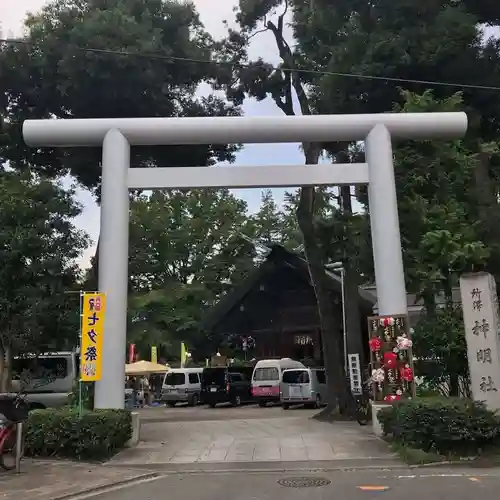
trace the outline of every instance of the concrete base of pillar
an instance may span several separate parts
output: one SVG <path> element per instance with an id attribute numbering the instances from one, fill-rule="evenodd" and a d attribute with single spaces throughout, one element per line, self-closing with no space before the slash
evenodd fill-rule
<path id="1" fill-rule="evenodd" d="M 381 424 L 378 418 L 378 413 L 383 409 L 387 407 L 387 404 L 382 404 L 372 403 L 372 420 L 373 432 L 376 436 L 381 437 L 385 436 L 384 435 L 383 429 Z"/>
<path id="2" fill-rule="evenodd" d="M 139 443 L 140 439 L 140 428 L 141 424 L 140 419 L 140 414 L 137 412 L 131 412 L 132 422 L 132 433 L 131 437 L 125 446 L 129 448 L 134 447 Z"/>

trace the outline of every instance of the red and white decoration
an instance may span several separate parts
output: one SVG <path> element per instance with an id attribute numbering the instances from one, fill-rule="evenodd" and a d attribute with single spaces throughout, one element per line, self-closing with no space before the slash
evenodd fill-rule
<path id="1" fill-rule="evenodd" d="M 412 365 L 412 341 L 410 337 L 411 330 L 407 327 L 408 323 L 406 316 L 385 316 L 369 318 L 370 337 L 369 342 L 372 369 L 371 378 L 374 388 L 375 400 L 390 403 L 406 398 L 412 397 L 414 393 L 414 375 Z"/>

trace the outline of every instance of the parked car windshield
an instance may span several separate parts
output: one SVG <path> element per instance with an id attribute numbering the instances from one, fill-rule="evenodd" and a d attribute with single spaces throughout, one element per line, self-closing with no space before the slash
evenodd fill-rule
<path id="1" fill-rule="evenodd" d="M 169 373 L 166 375 L 165 382 L 166 385 L 173 385 L 173 386 L 186 384 L 185 383 L 185 375 L 186 374 L 177 372 L 178 373 Z"/>
<path id="2" fill-rule="evenodd" d="M 288 371 L 284 371 L 282 381 L 285 383 L 296 384 L 309 383 L 310 379 L 309 378 L 309 373 L 305 370 L 292 370 Z"/>
<path id="3" fill-rule="evenodd" d="M 213 384 L 218 385 L 226 385 L 226 368 L 204 368 L 202 375 L 202 383 L 205 387 Z"/>
<path id="4" fill-rule="evenodd" d="M 256 381 L 279 381 L 279 370 L 275 367 L 267 367 L 265 368 L 257 368 L 254 373 L 253 379 Z"/>
<path id="5" fill-rule="evenodd" d="M 60 357 L 52 356 L 50 357 L 28 358 L 13 358 L 12 376 L 12 380 L 42 380 L 46 379 L 48 383 L 55 379 L 62 379 L 68 376 L 68 357 Z"/>

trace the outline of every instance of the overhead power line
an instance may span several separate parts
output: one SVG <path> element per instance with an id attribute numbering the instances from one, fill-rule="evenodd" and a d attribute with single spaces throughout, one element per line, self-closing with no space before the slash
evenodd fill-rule
<path id="1" fill-rule="evenodd" d="M 380 81 L 396 83 L 407 83 L 425 85 L 431 87 L 451 87 L 463 89 L 469 89 L 489 91 L 500 91 L 500 86 L 493 86 L 430 80 L 423 80 L 393 77 L 338 72 L 297 68 L 286 68 L 271 66 L 272 70 L 285 72 L 287 71 L 320 76 L 332 76 L 355 79 Z M 93 53 L 124 57 L 124 56 L 131 57 L 143 58 L 151 60 L 162 60 L 172 62 L 183 62 L 224 66 L 229 66 L 235 68 L 250 68 L 252 63 L 238 63 L 185 57 L 173 56 L 162 54 L 139 52 L 120 50 L 103 49 L 84 47 L 72 47 L 79 51 Z M 14 39 L 6 39 L 0 38 L 0 43 L 16 44 L 23 45 L 32 45 L 35 43 L 28 40 Z"/>

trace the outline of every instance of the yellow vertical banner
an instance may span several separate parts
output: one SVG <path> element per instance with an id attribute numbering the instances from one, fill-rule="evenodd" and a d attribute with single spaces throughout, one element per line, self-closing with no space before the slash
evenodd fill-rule
<path id="1" fill-rule="evenodd" d="M 185 345 L 182 341 L 181 344 L 181 355 L 180 357 L 181 367 L 184 367 L 187 357 L 187 350 Z"/>
<path id="2" fill-rule="evenodd" d="M 106 294 L 94 292 L 85 292 L 83 295 L 81 352 L 80 351 L 81 375 L 81 381 L 85 382 L 96 381 L 100 380 L 102 376 L 103 349 L 104 322 L 106 307 Z"/>
<path id="3" fill-rule="evenodd" d="M 154 363 L 158 363 L 157 358 L 157 348 L 156 346 L 152 346 L 151 349 L 151 362 Z"/>

